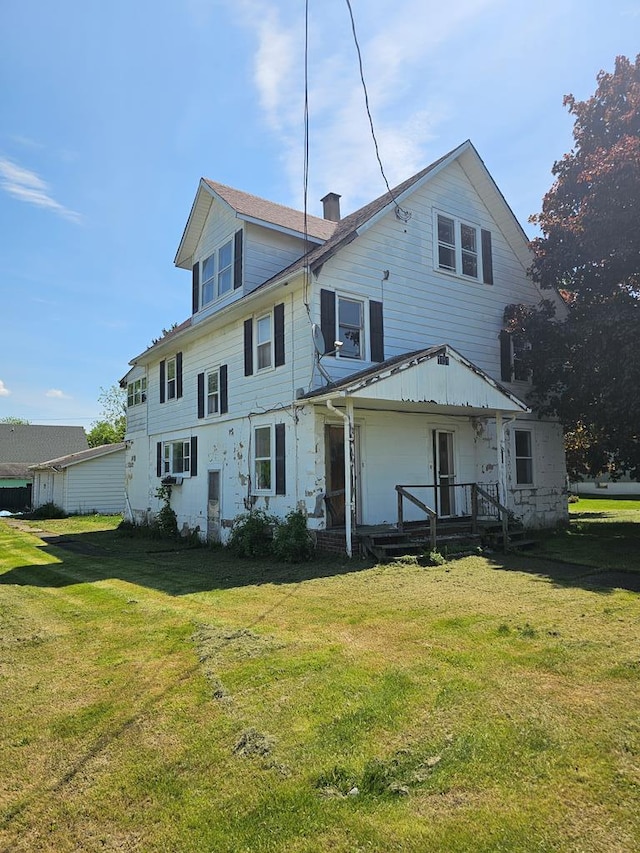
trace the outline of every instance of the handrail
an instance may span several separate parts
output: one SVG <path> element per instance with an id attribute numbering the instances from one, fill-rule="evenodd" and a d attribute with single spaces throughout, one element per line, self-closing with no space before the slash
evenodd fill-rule
<path id="1" fill-rule="evenodd" d="M 488 503 L 492 505 L 498 510 L 502 524 L 503 542 L 504 550 L 507 551 L 509 546 L 508 524 L 509 516 L 509 510 L 496 499 L 486 491 L 478 484 L 474 484 L 473 488 L 476 493 L 481 495 Z"/>
<path id="2" fill-rule="evenodd" d="M 436 550 L 436 534 L 437 514 L 435 510 L 428 506 L 406 490 L 408 488 L 417 488 L 421 486 L 417 485 L 396 485 L 395 488 L 397 493 L 398 509 L 398 518 L 397 527 L 399 532 L 403 532 L 404 527 L 403 512 L 403 498 L 405 498 L 424 511 L 429 516 L 431 548 L 432 550 Z"/>

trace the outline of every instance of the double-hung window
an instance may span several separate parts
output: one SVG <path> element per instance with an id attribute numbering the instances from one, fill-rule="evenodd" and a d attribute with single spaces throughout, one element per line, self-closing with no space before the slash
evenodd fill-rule
<path id="1" fill-rule="evenodd" d="M 258 371 L 272 366 L 272 349 L 273 345 L 272 330 L 272 314 L 267 314 L 257 319 L 256 324 L 256 362 Z"/>
<path id="2" fill-rule="evenodd" d="M 233 285 L 233 241 L 230 240 L 218 250 L 218 289 L 217 296 L 221 296 L 231 290 Z"/>
<path id="3" fill-rule="evenodd" d="M 435 239 L 437 248 L 435 256 L 435 265 L 437 269 L 460 276 L 482 281 L 488 284 L 493 284 L 491 238 L 491 231 L 484 230 L 473 224 L 442 213 L 435 213 Z"/>
<path id="4" fill-rule="evenodd" d="M 337 301 L 337 316 L 338 338 L 342 346 L 337 347 L 337 355 L 342 358 L 366 359 L 364 344 L 365 340 L 364 325 L 364 305 L 362 301 L 338 296 Z"/>
<path id="5" fill-rule="evenodd" d="M 215 273 L 216 267 L 216 252 L 205 259 L 202 263 L 201 280 L 202 278 L 202 304 L 203 306 L 214 300 L 215 296 L 215 289 L 216 277 Z"/>
<path id="6" fill-rule="evenodd" d="M 272 440 L 272 430 L 270 426 L 256 427 L 254 434 L 254 491 L 259 492 L 272 492 L 272 459 L 273 455 Z"/>
<path id="7" fill-rule="evenodd" d="M 127 406 L 130 407 L 146 402 L 147 386 L 147 380 L 145 376 L 132 382 L 127 384 Z"/>
<path id="8" fill-rule="evenodd" d="M 286 433 L 285 423 L 255 427 L 253 434 L 253 450 L 252 493 L 259 495 L 286 495 L 286 453 L 285 449 Z"/>
<path id="9" fill-rule="evenodd" d="M 219 370 L 217 369 L 207 373 L 206 400 L 206 415 L 219 414 L 220 410 L 220 393 Z"/>
<path id="10" fill-rule="evenodd" d="M 515 430 L 514 434 L 516 477 L 516 483 L 519 485 L 533 485 L 533 464 L 532 441 L 532 433 L 528 430 Z"/>
<path id="11" fill-rule="evenodd" d="M 176 358 L 174 357 L 167 360 L 166 365 L 166 395 L 167 399 L 174 399 L 177 395 L 177 367 Z"/>
<path id="12" fill-rule="evenodd" d="M 166 475 L 186 474 L 190 474 L 191 440 L 175 441 L 163 443 L 163 456 L 162 473 Z"/>

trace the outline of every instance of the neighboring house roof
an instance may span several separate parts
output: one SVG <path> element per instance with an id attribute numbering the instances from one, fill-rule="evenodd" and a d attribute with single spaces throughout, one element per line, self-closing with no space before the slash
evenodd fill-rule
<path id="1" fill-rule="evenodd" d="M 86 434 L 82 427 L 20 424 L 0 424 L 0 477 L 29 478 L 28 467 L 48 459 L 84 450 L 88 447 Z"/>
<path id="2" fill-rule="evenodd" d="M 116 452 L 125 450 L 126 442 L 119 442 L 117 443 L 102 445 L 46 461 L 30 466 L 30 470 L 40 470 L 49 469 L 62 470 L 79 463 L 109 455 Z"/>
<path id="3" fill-rule="evenodd" d="M 495 409 L 513 413 L 530 411 L 526 404 L 447 343 L 397 356 L 302 395 L 298 399 L 314 402 L 346 396 L 360 398 L 361 402 L 367 399 L 390 400 L 402 404 L 428 404 L 439 406 L 465 407 L 469 410 Z M 453 369 L 453 380 L 450 374 L 440 371 L 440 367 L 450 369 L 450 364 Z"/>
<path id="4" fill-rule="evenodd" d="M 305 227 L 305 218 L 303 212 L 259 197 L 202 177 L 174 262 L 177 266 L 187 268 L 191 266 L 192 257 L 204 227 L 214 198 L 226 203 L 236 214 L 239 219 L 259 224 L 299 236 L 306 235 L 315 242 L 327 240 L 336 228 L 336 222 L 307 214 Z"/>

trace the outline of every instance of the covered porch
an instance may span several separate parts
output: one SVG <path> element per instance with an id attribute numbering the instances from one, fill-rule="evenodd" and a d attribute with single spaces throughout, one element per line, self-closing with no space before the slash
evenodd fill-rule
<path id="1" fill-rule="evenodd" d="M 376 529 L 404 535 L 421 527 L 434 547 L 450 528 L 466 525 L 474 535 L 490 526 L 502 528 L 503 541 L 508 542 L 507 480 L 504 427 L 518 415 L 529 412 L 528 406 L 449 346 L 445 345 L 401 356 L 304 396 L 304 402 L 313 404 L 316 417 L 316 444 L 325 448 L 318 458 L 324 483 L 325 523 L 316 530 L 321 541 L 344 537 L 344 550 L 350 555 Z"/>

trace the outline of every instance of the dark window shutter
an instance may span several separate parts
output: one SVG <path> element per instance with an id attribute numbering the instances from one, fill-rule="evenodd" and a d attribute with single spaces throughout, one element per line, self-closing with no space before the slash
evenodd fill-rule
<path id="1" fill-rule="evenodd" d="M 242 285 L 243 259 L 243 230 L 239 230 L 235 233 L 234 240 L 234 289 L 239 289 Z"/>
<path id="2" fill-rule="evenodd" d="M 199 263 L 195 263 L 192 268 L 192 313 L 195 314 L 199 309 L 199 285 L 200 287 Z"/>
<path id="3" fill-rule="evenodd" d="M 183 395 L 183 386 L 182 363 L 182 352 L 178 352 L 176 355 L 176 397 L 180 399 Z"/>
<path id="4" fill-rule="evenodd" d="M 277 367 L 285 364 L 285 341 L 284 318 L 284 302 L 274 306 L 274 350 L 275 366 Z"/>
<path id="5" fill-rule="evenodd" d="M 219 387 L 220 409 L 220 413 L 223 414 L 228 412 L 228 373 L 227 364 L 222 364 L 219 369 Z"/>
<path id="6" fill-rule="evenodd" d="M 321 291 L 321 329 L 325 343 L 325 353 L 332 353 L 335 349 L 334 343 L 336 339 L 335 293 L 335 292 L 323 289 Z"/>
<path id="7" fill-rule="evenodd" d="M 162 442 L 157 442 L 157 476 L 160 477 L 162 476 L 162 463 L 163 459 L 162 452 Z"/>
<path id="8" fill-rule="evenodd" d="M 276 494 L 281 495 L 286 494 L 286 475 L 285 452 L 285 423 L 275 424 L 275 486 Z"/>
<path id="9" fill-rule="evenodd" d="M 205 378 L 205 373 L 199 373 L 197 377 L 197 417 L 200 419 L 205 417 L 205 402 L 204 398 Z"/>
<path id="10" fill-rule="evenodd" d="M 370 360 L 374 362 L 380 362 L 384 361 L 384 346 L 383 323 L 383 307 L 382 302 L 374 301 L 370 301 L 369 305 L 370 317 Z"/>
<path id="11" fill-rule="evenodd" d="M 166 360 L 161 360 L 159 367 L 160 402 L 161 403 L 165 403 L 166 383 L 165 376 L 166 364 Z"/>
<path id="12" fill-rule="evenodd" d="M 512 382 L 512 368 L 511 345 L 511 337 L 508 331 L 504 330 L 501 330 L 500 335 L 500 356 L 501 380 L 505 382 Z"/>
<path id="13" fill-rule="evenodd" d="M 249 376 L 253 374 L 253 320 L 249 319 L 244 321 L 244 375 Z"/>
<path id="14" fill-rule="evenodd" d="M 192 477 L 196 476 L 198 472 L 197 458 L 198 442 L 197 436 L 192 436 L 191 439 L 190 467 L 190 473 Z"/>
<path id="15" fill-rule="evenodd" d="M 492 247 L 491 232 L 482 228 L 481 234 L 482 254 L 483 280 L 485 284 L 493 285 L 494 281 L 493 279 L 492 256 Z"/>

